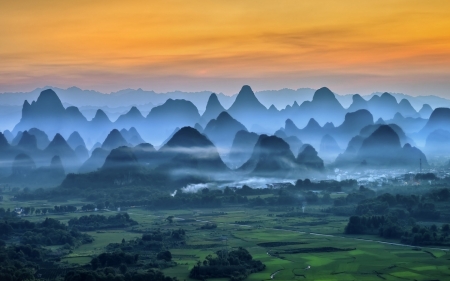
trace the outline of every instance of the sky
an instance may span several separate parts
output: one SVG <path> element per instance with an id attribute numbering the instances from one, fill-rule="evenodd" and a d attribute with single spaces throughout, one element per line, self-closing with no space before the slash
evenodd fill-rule
<path id="1" fill-rule="evenodd" d="M 22 0 L 18 1 L 0 1 L 0 92 L 25 91 L 48 85 L 65 88 L 72 86 L 108 92 L 129 88 L 140 88 L 162 92 L 177 90 L 188 91 L 208 90 L 233 95 L 246 83 L 255 90 L 310 87 L 315 88 L 326 86 L 338 94 L 368 94 L 379 91 L 400 92 L 412 95 L 436 95 L 450 97 L 450 0 L 375 0 L 317 0 L 313 1 L 289 0 L 210 0 L 176 1 L 70 0 Z"/>

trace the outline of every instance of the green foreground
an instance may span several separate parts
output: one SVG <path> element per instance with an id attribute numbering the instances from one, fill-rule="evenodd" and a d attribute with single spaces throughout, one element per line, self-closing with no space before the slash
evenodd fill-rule
<path id="1" fill-rule="evenodd" d="M 413 280 L 450 280 L 449 252 L 445 249 L 427 248 L 419 248 L 381 243 L 380 238 L 375 236 L 348 236 L 342 234 L 348 218 L 326 215 L 311 205 L 302 216 L 286 218 L 275 216 L 284 212 L 270 211 L 266 208 L 257 209 L 239 208 L 177 210 L 156 212 L 139 208 L 131 208 L 127 210 L 131 218 L 139 222 L 139 226 L 127 229 L 87 232 L 95 238 L 94 243 L 82 245 L 62 259 L 68 266 L 77 264 L 82 265 L 89 263 L 93 257 L 105 251 L 105 247 L 110 243 L 120 243 L 121 239 L 129 240 L 141 237 L 139 230 L 160 228 L 165 229 L 186 229 L 188 246 L 170 250 L 177 266 L 164 269 L 165 275 L 184 280 L 193 280 L 188 278 L 189 272 L 198 261 L 203 261 L 206 256 L 224 248 L 230 249 L 244 246 L 252 255 L 254 259 L 262 261 L 267 267 L 264 271 L 250 275 L 246 280 Z M 46 215 L 66 222 L 72 218 L 90 213 L 71 213 L 62 215 L 50 214 Z M 198 229 L 208 221 L 216 223 L 217 229 Z M 31 204 L 37 207 L 58 204 L 33 201 Z M 5 208 L 14 208 L 13 202 L 6 200 L 1 205 Z M 26 217 L 32 221 L 39 221 L 43 219 L 43 215 Z M 83 205 L 83 202 L 74 200 L 63 204 Z M 99 211 L 105 215 L 114 214 L 113 211 Z M 169 216 L 175 217 L 172 223 L 164 219 Z"/>

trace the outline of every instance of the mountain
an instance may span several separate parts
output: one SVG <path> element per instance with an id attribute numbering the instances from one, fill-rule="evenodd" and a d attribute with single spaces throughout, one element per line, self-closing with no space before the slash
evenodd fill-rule
<path id="1" fill-rule="evenodd" d="M 312 119 L 316 120 L 319 123 L 324 124 L 331 121 L 338 123 L 340 123 L 344 120 L 344 116 L 346 111 L 336 98 L 335 94 L 325 87 L 319 89 L 315 92 L 312 100 L 303 102 L 295 113 L 291 118 L 296 124 L 300 124 L 300 126 L 306 123 L 307 120 Z M 323 114 L 324 111 L 328 114 Z"/>
<path id="2" fill-rule="evenodd" d="M 287 119 L 285 123 L 284 133 L 288 136 L 295 136 L 304 143 L 309 143 L 313 145 L 319 145 L 321 139 L 328 131 L 332 129 L 332 127 L 327 126 L 331 129 L 325 129 L 319 125 L 319 123 L 312 117 L 307 124 L 303 129 L 299 129 L 294 123 L 291 119 Z"/>
<path id="3" fill-rule="evenodd" d="M 382 125 L 377 129 L 368 137 L 363 141 L 362 145 L 358 154 L 359 157 L 367 161 L 373 162 L 376 164 L 391 164 L 390 161 L 394 162 L 392 158 L 396 155 L 399 149 L 401 149 L 400 139 L 396 132 L 388 125 Z"/>
<path id="4" fill-rule="evenodd" d="M 427 155 L 432 156 L 449 156 L 450 154 L 450 132 L 445 130 L 439 129 L 432 132 L 428 135 L 424 149 Z"/>
<path id="5" fill-rule="evenodd" d="M 138 161 L 138 162 L 148 167 L 149 167 L 153 168 L 158 162 L 156 149 L 151 144 L 147 143 L 141 143 L 133 148 L 133 152 L 136 157 Z"/>
<path id="6" fill-rule="evenodd" d="M 369 106 L 368 107 L 368 102 L 358 94 L 356 94 L 352 96 L 352 102 L 350 106 L 347 110 L 349 112 L 353 112 L 364 109 L 367 110 L 368 110 Z"/>
<path id="7" fill-rule="evenodd" d="M 365 138 L 369 136 L 379 128 L 382 126 L 388 126 L 392 128 L 396 133 L 400 139 L 401 145 L 403 145 L 407 143 L 414 143 L 414 141 L 406 135 L 404 131 L 398 126 L 398 125 L 390 123 L 392 124 L 381 125 L 377 124 L 375 125 L 371 125 L 367 126 L 362 129 L 361 130 L 359 134 Z"/>
<path id="8" fill-rule="evenodd" d="M 203 132 L 204 128 L 198 123 L 197 122 L 194 126 L 195 129 L 201 133 Z"/>
<path id="9" fill-rule="evenodd" d="M 303 143 L 298 137 L 294 136 L 291 136 L 287 137 L 281 137 L 284 141 L 288 143 L 291 150 L 294 155 L 299 153 L 299 151 L 303 145 Z"/>
<path id="10" fill-rule="evenodd" d="M 134 146 L 145 142 L 140 135 L 136 129 L 137 128 L 131 127 L 129 130 L 123 129 L 120 132 L 120 133 L 128 143 Z"/>
<path id="11" fill-rule="evenodd" d="M 288 144 L 282 139 L 274 136 L 260 135 L 249 160 L 242 165 L 239 169 L 239 171 L 255 176 L 276 177 L 284 178 L 290 176 L 293 170 L 297 169 L 296 160 Z"/>
<path id="12" fill-rule="evenodd" d="M 119 147 L 123 146 L 127 146 L 129 145 L 122 135 L 117 129 L 113 129 L 108 135 L 104 141 L 101 147 L 104 149 L 108 150 L 112 150 Z"/>
<path id="13" fill-rule="evenodd" d="M 94 117 L 89 123 L 87 130 L 89 133 L 84 139 L 87 146 L 90 146 L 95 143 L 105 139 L 107 135 L 113 128 L 113 124 L 104 111 L 99 108 L 96 112 Z"/>
<path id="14" fill-rule="evenodd" d="M 128 170 L 131 169 L 135 169 L 139 167 L 139 163 L 137 158 L 134 153 L 132 148 L 124 146 L 121 146 L 112 150 L 106 158 L 104 165 L 102 166 L 102 170 L 115 170 L 119 169 L 122 173 L 124 169 Z"/>
<path id="15" fill-rule="evenodd" d="M 343 153 L 339 154 L 334 163 L 334 165 L 339 167 L 356 166 L 360 164 L 359 160 L 357 157 L 358 152 L 361 147 L 364 140 L 364 137 L 363 137 L 359 135 L 354 137 L 353 137 L 350 141 L 346 149 Z"/>
<path id="16" fill-rule="evenodd" d="M 163 104 L 152 109 L 149 113 L 146 118 L 147 119 L 146 124 L 152 130 L 141 131 L 143 137 L 153 143 L 162 143 L 173 131 L 176 127 L 192 126 L 199 121 L 200 117 L 198 110 L 191 102 L 184 100 L 175 100 L 169 99 Z"/>
<path id="17" fill-rule="evenodd" d="M 394 118 L 390 120 L 385 120 L 388 124 L 392 123 L 398 125 L 404 132 L 409 133 L 415 133 L 425 126 L 427 122 L 427 120 L 420 117 L 412 118 L 414 117 L 405 117 L 400 113 L 399 112 L 395 114 Z"/>
<path id="18" fill-rule="evenodd" d="M 332 161 L 334 161 L 341 151 L 341 150 L 338 144 L 334 138 L 328 134 L 326 134 L 322 139 L 320 145 L 319 151 L 322 158 L 326 159 L 331 162 Z"/>
<path id="19" fill-rule="evenodd" d="M 166 172 L 178 177 L 195 176 L 203 177 L 209 173 L 221 173 L 228 172 L 229 170 L 222 160 L 214 144 L 205 136 L 200 133 L 192 127 L 183 127 L 175 133 L 171 139 L 158 151 L 160 156 L 161 164 L 158 168 L 159 171 Z"/>
<path id="20" fill-rule="evenodd" d="M 41 149 L 41 150 L 48 146 L 48 145 L 50 142 L 50 141 L 46 133 L 43 131 L 36 128 L 32 128 L 28 130 L 28 133 L 35 136 L 36 138 L 37 144 L 37 148 Z"/>
<path id="21" fill-rule="evenodd" d="M 420 117 L 420 116 L 412 106 L 408 100 L 406 99 L 402 99 L 398 105 L 398 112 L 401 114 L 406 117 Z"/>
<path id="22" fill-rule="evenodd" d="M 374 96 L 368 101 L 369 107 L 369 111 L 373 114 L 375 118 L 379 118 L 380 117 L 386 120 L 392 118 L 399 110 L 398 104 L 396 99 L 395 98 L 395 97 L 388 93 L 384 93 L 380 96 Z"/>
<path id="23" fill-rule="evenodd" d="M 340 146 L 344 146 L 348 143 L 350 139 L 359 133 L 361 129 L 374 123 L 372 114 L 366 109 L 361 109 L 354 112 L 350 112 L 346 114 L 343 123 L 334 130 L 329 130 L 328 132 L 337 142 Z"/>
<path id="24" fill-rule="evenodd" d="M 61 159 L 59 156 L 55 156 L 51 158 L 49 169 L 55 178 L 61 178 L 65 176 L 65 170 Z"/>
<path id="25" fill-rule="evenodd" d="M 229 167 L 235 169 L 241 166 L 251 157 L 253 149 L 257 141 L 258 141 L 259 135 L 253 132 L 249 132 L 246 130 L 241 130 L 236 133 L 228 156 L 226 161 Z"/>
<path id="26" fill-rule="evenodd" d="M 87 149 L 84 145 L 78 145 L 74 150 L 75 153 L 77 157 L 80 161 L 80 163 L 84 163 L 89 157 L 89 153 Z"/>
<path id="27" fill-rule="evenodd" d="M 422 164 L 427 167 L 427 159 L 419 149 L 413 147 L 408 143 L 401 147 L 400 139 L 395 130 L 390 125 L 382 125 L 377 129 L 368 137 L 363 142 L 357 156 L 364 164 L 371 166 L 398 167 L 418 167 L 418 163 L 419 159 L 422 159 Z M 411 161 L 411 160 L 417 157 L 416 161 Z"/>
<path id="28" fill-rule="evenodd" d="M 233 140 L 237 132 L 242 130 L 247 131 L 246 127 L 238 121 L 232 117 L 226 112 L 222 112 L 216 119 L 209 121 L 205 128 L 203 132 L 214 144 L 217 147 L 222 149 L 231 147 Z"/>
<path id="29" fill-rule="evenodd" d="M 78 170 L 81 164 L 74 151 L 68 144 L 64 138 L 60 134 L 56 134 L 55 136 L 48 146 L 44 150 L 47 159 L 53 159 L 56 155 L 63 166 L 65 171 L 69 172 L 73 172 Z"/>
<path id="30" fill-rule="evenodd" d="M 28 133 L 28 131 L 24 131 L 21 135 L 20 141 L 18 142 L 17 147 L 18 147 L 23 150 L 28 151 L 36 151 L 37 149 L 37 140 L 35 136 Z"/>
<path id="31" fill-rule="evenodd" d="M 92 152 L 91 156 L 85 161 L 79 169 L 78 172 L 81 173 L 86 173 L 93 172 L 101 168 L 104 164 L 106 159 L 110 152 L 111 151 L 98 147 L 100 148 L 95 148 Z"/>
<path id="32" fill-rule="evenodd" d="M 228 110 L 228 113 L 234 118 L 238 120 L 244 124 L 247 128 L 251 128 L 255 124 L 261 124 L 261 120 L 262 121 L 267 119 L 267 108 L 263 104 L 259 102 L 250 86 L 246 85 L 241 88 L 241 89 L 232 105 Z"/>
<path id="33" fill-rule="evenodd" d="M 285 127 L 283 131 L 286 136 L 298 136 L 301 134 L 301 130 L 297 127 L 291 119 L 287 119 L 285 122 Z"/>
<path id="34" fill-rule="evenodd" d="M 59 132 L 64 135 L 66 136 L 68 135 L 75 130 L 80 129 L 78 130 L 84 129 L 88 127 L 88 122 L 86 118 L 80 111 L 77 107 L 71 106 L 70 106 L 66 108 L 66 110 L 64 124 L 60 130 Z"/>
<path id="35" fill-rule="evenodd" d="M 296 159 L 296 163 L 306 166 L 307 169 L 312 170 L 319 171 L 323 171 L 324 169 L 324 164 L 323 160 L 319 157 L 317 152 L 311 145 L 307 144 L 305 144 L 300 150 L 300 151 Z"/>
<path id="36" fill-rule="evenodd" d="M 422 136 L 430 134 L 431 132 L 436 130 L 439 129 L 450 131 L 450 108 L 437 108 L 431 113 L 430 117 L 424 127 L 419 132 Z"/>
<path id="37" fill-rule="evenodd" d="M 425 119 L 429 119 L 431 114 L 432 114 L 433 110 L 430 105 L 426 104 L 423 104 L 422 108 L 420 109 L 418 113 L 421 115 L 419 116 Z"/>
<path id="38" fill-rule="evenodd" d="M 53 186 L 59 185 L 63 180 L 65 176 L 65 172 L 60 159 L 57 155 L 51 158 L 50 164 L 37 168 L 32 158 L 25 154 L 18 154 L 13 163 L 12 168 L 12 173 L 6 180 L 6 182 L 17 184 L 24 184 L 28 186 L 34 186 L 41 187 L 42 185 Z"/>
<path id="39" fill-rule="evenodd" d="M 145 117 L 144 117 L 136 106 L 133 106 L 127 113 L 120 116 L 119 117 L 114 123 L 115 128 L 129 128 L 135 126 L 141 127 L 145 120 Z"/>
<path id="40" fill-rule="evenodd" d="M 227 110 L 221 105 L 221 104 L 216 94 L 212 93 L 209 98 L 206 107 L 205 111 L 201 117 L 199 123 L 201 126 L 205 126 L 210 120 L 215 119 L 219 116 L 219 114 Z"/>
<path id="41" fill-rule="evenodd" d="M 381 117 L 379 118 L 378 119 L 375 124 L 380 125 L 385 125 L 386 123 Z"/>
<path id="42" fill-rule="evenodd" d="M 58 133 L 63 128 L 66 117 L 67 119 L 66 111 L 59 98 L 53 90 L 48 89 L 41 92 L 37 100 L 32 102 L 31 104 L 26 101 L 24 102 L 22 110 L 22 117 L 20 121 L 13 130 L 13 133 L 22 130 L 30 129 L 34 127 L 44 131 L 50 135 Z"/>
<path id="43" fill-rule="evenodd" d="M 13 134 L 8 130 L 5 130 L 3 133 L 4 136 L 9 143 L 11 143 L 11 142 L 14 138 Z"/>
<path id="44" fill-rule="evenodd" d="M 67 142 L 72 149 L 74 150 L 79 146 L 86 146 L 84 141 L 83 139 L 77 131 L 74 131 L 69 137 L 67 141 Z"/>
<path id="45" fill-rule="evenodd" d="M 26 178 L 30 177 L 30 176 L 36 168 L 36 165 L 30 156 L 29 156 L 25 154 L 21 153 L 16 156 L 12 165 L 12 173 L 11 177 L 16 178 L 14 179 L 21 178 Z"/>

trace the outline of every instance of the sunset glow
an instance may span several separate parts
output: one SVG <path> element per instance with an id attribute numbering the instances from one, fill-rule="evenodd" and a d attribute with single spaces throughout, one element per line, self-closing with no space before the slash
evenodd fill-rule
<path id="1" fill-rule="evenodd" d="M 158 91 L 184 90 L 189 91 L 210 90 L 234 95 L 243 84 L 251 84 L 255 90 L 327 86 L 338 93 L 369 93 L 377 91 L 402 92 L 413 95 L 450 95 L 450 2 L 405 0 L 385 1 L 265 1 L 225 1 L 221 0 L 207 1 L 47 1 L 5 1 L 1 4 L 0 31 L 1 40 L 0 49 L 0 91 L 23 91 L 47 85 L 63 87 L 75 86 L 107 92 L 127 88 L 141 88 Z"/>

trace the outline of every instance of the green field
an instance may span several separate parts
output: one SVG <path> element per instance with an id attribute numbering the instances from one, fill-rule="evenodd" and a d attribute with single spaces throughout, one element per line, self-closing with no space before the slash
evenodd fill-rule
<path id="1" fill-rule="evenodd" d="M 188 275 L 191 268 L 200 260 L 222 248 L 244 247 L 257 259 L 262 261 L 267 266 L 264 271 L 250 275 L 247 280 L 271 280 L 271 275 L 275 273 L 272 280 L 428 280 L 445 280 L 450 277 L 449 254 L 444 250 L 424 248 L 418 249 L 405 246 L 380 243 L 380 237 L 363 235 L 362 239 L 372 239 L 377 241 L 362 241 L 359 237 L 343 235 L 343 230 L 348 218 L 323 214 L 318 207 L 311 206 L 303 213 L 295 217 L 277 217 L 284 212 L 272 212 L 265 208 L 254 209 L 244 208 L 200 209 L 164 211 L 157 212 L 138 208 L 131 208 L 127 210 L 131 218 L 139 222 L 139 226 L 130 229 L 87 232 L 96 239 L 93 243 L 80 246 L 62 258 L 63 263 L 84 265 L 93 257 L 103 252 L 109 243 L 119 243 L 122 239 L 129 240 L 142 236 L 135 230 L 141 230 L 158 228 L 165 229 L 175 229 L 182 228 L 186 230 L 188 247 L 171 249 L 174 261 L 179 265 L 162 270 L 165 274 L 183 280 L 189 280 Z M 89 214 L 77 212 L 63 215 L 50 214 L 46 216 L 57 218 L 65 222 L 74 217 Z M 27 204 L 19 204 L 38 207 L 55 205 L 59 203 L 34 201 Z M 199 229 L 207 221 L 214 222 L 219 226 L 212 230 Z M 18 204 L 7 199 L 2 204 L 2 208 L 13 208 Z M 61 203 L 82 206 L 84 202 L 75 200 Z M 25 217 L 32 221 L 42 220 L 44 215 Z M 164 219 L 169 216 L 175 216 L 173 224 Z M 96 213 L 114 214 L 114 211 L 103 211 Z"/>

